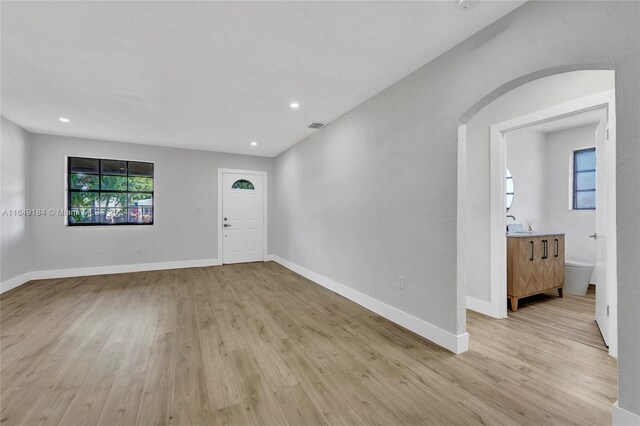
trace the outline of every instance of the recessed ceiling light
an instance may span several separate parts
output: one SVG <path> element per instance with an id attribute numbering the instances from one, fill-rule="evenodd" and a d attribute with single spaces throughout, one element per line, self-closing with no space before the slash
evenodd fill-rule
<path id="1" fill-rule="evenodd" d="M 293 109 L 297 109 L 299 108 L 299 104 L 296 102 L 294 102 L 290 104 L 290 107 Z"/>
<path id="2" fill-rule="evenodd" d="M 257 146 L 257 142 L 253 141 L 251 143 L 252 146 Z"/>
<path id="3" fill-rule="evenodd" d="M 67 118 L 61 117 L 60 116 L 59 121 L 66 123 L 68 123 L 70 120 Z"/>

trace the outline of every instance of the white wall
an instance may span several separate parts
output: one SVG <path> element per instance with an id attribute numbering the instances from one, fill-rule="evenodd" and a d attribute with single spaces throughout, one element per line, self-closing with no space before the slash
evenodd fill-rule
<path id="1" fill-rule="evenodd" d="M 640 5 L 636 2 L 529 2 L 276 157 L 276 235 L 273 253 L 455 334 L 465 331 L 465 281 L 471 290 L 475 274 L 457 279 L 457 125 L 492 100 L 525 82 L 565 70 L 601 68 L 616 69 L 618 133 L 618 189 L 637 195 L 618 203 L 618 225 L 626 234 L 619 237 L 619 296 L 633 301 L 619 305 L 619 330 L 631 337 L 620 345 L 620 407 L 640 413 L 640 369 L 637 365 L 640 349 L 637 320 L 640 238 L 640 199 L 637 188 L 640 177 L 640 131 L 637 115 L 640 92 L 640 29 L 638 23 Z M 529 91 L 529 95 L 512 104 L 501 121 L 581 96 L 611 88 L 611 77 L 602 79 L 600 88 L 591 83 L 599 79 L 585 76 L 579 86 L 569 84 L 573 76 L 557 76 L 568 85 L 552 84 L 553 91 L 538 92 L 530 87 L 507 94 L 507 98 Z M 474 172 L 467 170 L 470 184 L 488 200 L 488 129 L 491 119 L 467 142 L 472 149 L 467 162 L 486 166 Z M 476 228 L 488 230 L 488 204 L 463 207 L 466 217 L 485 216 Z M 466 255 L 488 252 L 488 237 Z M 399 272 L 405 274 L 405 291 L 397 289 L 394 279 Z M 476 271 L 483 285 L 488 284 L 488 271 Z"/>
<path id="2" fill-rule="evenodd" d="M 29 272 L 32 255 L 29 250 L 29 217 L 10 215 L 15 210 L 26 210 L 28 206 L 29 162 L 29 133 L 3 117 L 1 117 L 0 152 L 0 180 L 0 212 L 5 212 L 1 215 L 0 282 L 8 284 L 9 280 Z"/>
<path id="3" fill-rule="evenodd" d="M 32 134 L 30 198 L 32 208 L 65 208 L 65 155 L 148 161 L 155 163 L 155 217 L 153 226 L 66 227 L 62 217 L 35 217 L 31 219 L 31 267 L 34 271 L 119 265 L 218 259 L 217 246 L 217 168 L 230 168 L 267 171 L 270 179 L 273 172 L 273 160 L 269 158 L 170 148 L 46 135 Z M 137 243 L 142 247 L 140 252 L 134 251 Z M 101 254 L 96 253 L 96 247 L 101 247 Z"/>
<path id="4" fill-rule="evenodd" d="M 550 232 L 565 232 L 566 259 L 575 260 L 595 264 L 595 240 L 589 238 L 589 234 L 595 233 L 596 219 L 596 213 L 592 210 L 569 210 L 572 197 L 570 178 L 572 171 L 572 158 L 574 150 L 595 147 L 595 133 L 597 124 L 593 124 L 550 133 L 547 134 L 546 189 L 546 197 L 545 204 L 548 210 L 546 224 Z"/>
<path id="5" fill-rule="evenodd" d="M 486 302 L 490 302 L 490 219 L 489 202 L 490 180 L 490 138 L 489 129 L 491 125 L 503 122 L 511 119 L 597 93 L 613 89 L 615 84 L 613 71 L 578 71 L 543 78 L 516 88 L 488 104 L 469 120 L 467 130 L 467 176 L 468 210 L 466 226 L 468 247 L 467 282 L 467 296 Z M 536 222 L 534 228 L 539 229 L 544 223 Z M 519 222 L 526 218 L 514 214 Z M 517 186 L 517 177 L 513 182 Z"/>
<path id="6" fill-rule="evenodd" d="M 514 186 L 514 200 L 508 214 L 517 217 L 515 222 L 509 218 L 507 223 L 521 223 L 525 229 L 527 228 L 526 219 L 535 220 L 532 227 L 534 231 L 545 230 L 547 217 L 545 207 L 547 186 L 545 177 L 547 154 L 547 148 L 546 137 L 544 133 L 524 128 L 506 134 L 507 156 L 507 167 L 512 174 Z"/>

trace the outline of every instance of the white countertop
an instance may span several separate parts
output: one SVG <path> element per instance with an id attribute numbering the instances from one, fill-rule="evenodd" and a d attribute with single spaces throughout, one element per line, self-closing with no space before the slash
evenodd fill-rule
<path id="1" fill-rule="evenodd" d="M 564 235 L 564 233 L 558 233 L 538 232 L 513 232 L 505 234 L 508 237 L 524 238 L 533 237 L 549 236 L 560 235 Z"/>

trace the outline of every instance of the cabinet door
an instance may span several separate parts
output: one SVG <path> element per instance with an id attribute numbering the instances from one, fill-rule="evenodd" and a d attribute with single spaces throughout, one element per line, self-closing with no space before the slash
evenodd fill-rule
<path id="1" fill-rule="evenodd" d="M 531 293 L 536 286 L 541 277 L 538 265 L 541 254 L 541 245 L 538 238 L 519 238 L 518 257 L 516 266 L 519 273 L 514 288 L 514 296 L 523 296 Z"/>
<path id="2" fill-rule="evenodd" d="M 520 249 L 519 238 L 509 237 L 507 239 L 507 294 L 510 296 L 517 294 L 517 289 L 519 286 L 520 273 L 519 266 L 519 255 Z"/>
<path id="3" fill-rule="evenodd" d="M 565 253 L 565 240 L 564 235 L 557 235 L 552 237 L 552 245 L 551 249 L 552 253 L 552 258 L 554 262 L 554 276 L 553 281 L 554 287 L 564 286 Z"/>
<path id="4" fill-rule="evenodd" d="M 545 236 L 540 239 L 541 249 L 542 250 L 540 258 L 540 267 L 542 276 L 542 280 L 538 283 L 539 285 L 536 291 L 543 291 L 547 289 L 555 287 L 555 279 L 554 272 L 555 268 L 554 251 L 553 253 L 554 245 L 554 240 L 553 236 Z"/>

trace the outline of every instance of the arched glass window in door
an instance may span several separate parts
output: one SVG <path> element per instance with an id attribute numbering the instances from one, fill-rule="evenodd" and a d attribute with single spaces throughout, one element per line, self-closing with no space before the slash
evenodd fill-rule
<path id="1" fill-rule="evenodd" d="M 249 181 L 244 179 L 240 179 L 233 183 L 232 188 L 233 189 L 254 190 L 255 190 L 254 185 Z"/>

